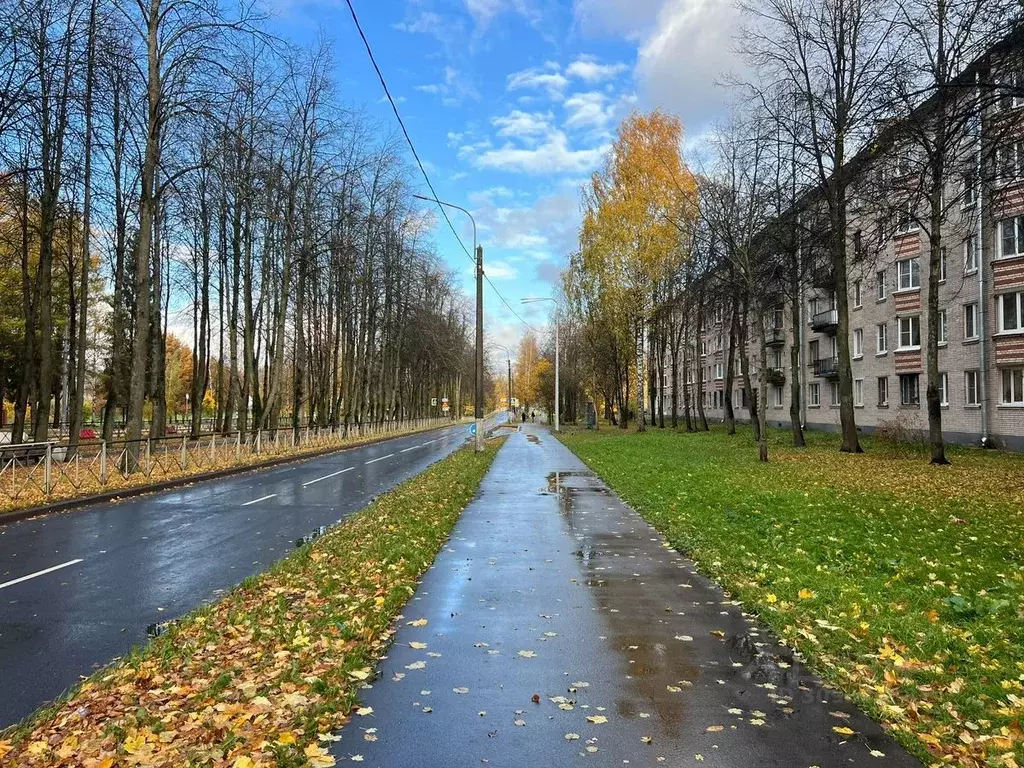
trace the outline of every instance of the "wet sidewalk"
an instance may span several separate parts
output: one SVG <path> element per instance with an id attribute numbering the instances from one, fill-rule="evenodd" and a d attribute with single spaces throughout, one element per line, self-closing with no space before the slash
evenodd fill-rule
<path id="1" fill-rule="evenodd" d="M 690 766 L 917 766 L 921 765 L 840 695 L 828 690 L 761 626 L 708 581 L 543 428 L 527 425 L 508 440 L 408 608 L 376 682 L 362 693 L 363 709 L 341 733 L 331 752 L 341 765 L 349 760 L 377 768 L 424 768 L 464 766 Z"/>

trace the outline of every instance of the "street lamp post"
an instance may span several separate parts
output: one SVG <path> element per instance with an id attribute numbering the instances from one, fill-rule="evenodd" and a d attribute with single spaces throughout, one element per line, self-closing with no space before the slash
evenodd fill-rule
<path id="1" fill-rule="evenodd" d="M 477 229 L 474 217 L 466 208 L 433 198 L 413 194 L 414 198 L 461 211 L 469 217 L 473 228 L 473 252 L 475 260 L 476 292 L 476 343 L 475 366 L 475 396 L 474 413 L 475 435 L 475 452 L 482 452 L 484 448 L 483 425 L 483 276 L 483 247 L 477 245 Z"/>
<path id="2" fill-rule="evenodd" d="M 496 343 L 492 343 L 492 347 L 503 349 L 506 353 L 508 368 L 508 391 L 507 402 L 508 420 L 510 424 L 512 420 L 512 406 L 511 402 L 512 398 L 512 384 L 511 361 L 511 353 L 508 347 L 504 345 Z"/>
<path id="3" fill-rule="evenodd" d="M 554 298 L 546 297 L 526 297 L 521 299 L 521 303 L 528 304 L 548 301 L 556 304 L 555 325 L 555 404 L 554 421 L 554 429 L 556 433 L 560 431 L 559 415 L 560 407 L 559 344 L 559 323 L 557 315 L 557 303 Z"/>

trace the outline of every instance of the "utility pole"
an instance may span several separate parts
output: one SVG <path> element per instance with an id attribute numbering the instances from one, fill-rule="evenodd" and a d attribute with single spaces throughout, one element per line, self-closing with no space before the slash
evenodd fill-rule
<path id="1" fill-rule="evenodd" d="M 508 420 L 511 424 L 513 415 L 512 406 L 512 383 L 511 362 L 510 357 L 507 358 L 508 368 Z"/>
<path id="2" fill-rule="evenodd" d="M 483 394 L 483 254 L 483 247 L 479 245 L 476 248 L 476 341 L 475 412 L 474 416 L 475 426 L 475 449 L 478 453 L 484 451 L 483 420 L 484 415 Z"/>

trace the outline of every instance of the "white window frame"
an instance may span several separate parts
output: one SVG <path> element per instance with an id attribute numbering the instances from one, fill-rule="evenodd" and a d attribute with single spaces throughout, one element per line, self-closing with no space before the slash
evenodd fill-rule
<path id="1" fill-rule="evenodd" d="M 945 247 L 941 247 L 940 250 L 939 279 L 939 283 L 945 282 L 947 278 L 947 252 Z"/>
<path id="2" fill-rule="evenodd" d="M 964 305 L 964 322 L 963 324 L 965 341 L 975 340 L 979 338 L 978 315 L 978 304 L 975 302 L 971 302 Z"/>
<path id="3" fill-rule="evenodd" d="M 862 281 L 858 279 L 854 281 L 853 290 L 853 307 L 858 308 L 862 307 Z"/>
<path id="4" fill-rule="evenodd" d="M 963 179 L 962 209 L 970 209 L 976 206 L 977 199 L 977 192 L 976 185 L 977 177 L 975 171 L 970 171 L 964 174 Z"/>
<path id="5" fill-rule="evenodd" d="M 1008 292 L 996 295 L 996 305 L 997 325 L 999 333 L 1024 333 L 1024 292 Z M 1006 318 L 1005 313 L 1007 305 L 1012 306 L 1014 317 L 1014 325 L 1010 326 L 1005 325 Z"/>
<path id="6" fill-rule="evenodd" d="M 939 377 L 939 396 L 940 406 L 949 407 L 949 397 L 948 374 L 944 372 L 940 372 Z"/>
<path id="7" fill-rule="evenodd" d="M 820 407 L 820 384 L 816 382 L 812 382 L 808 384 L 808 407 Z"/>
<path id="8" fill-rule="evenodd" d="M 900 396 L 900 406 L 911 407 L 920 405 L 920 374 L 899 374 Z M 908 382 L 912 380 L 916 382 L 913 392 L 916 398 L 912 400 L 907 397 L 908 393 L 904 386 L 904 381 Z"/>
<path id="9" fill-rule="evenodd" d="M 999 258 L 1013 258 L 1024 255 L 1024 215 L 1020 215 L 1000 220 L 998 223 L 997 240 Z M 1013 252 L 1008 252 L 1005 247 L 1006 245 L 1004 235 L 1006 227 L 1008 224 L 1013 226 Z"/>
<path id="10" fill-rule="evenodd" d="M 889 388 L 888 386 L 889 376 L 881 376 L 877 378 L 877 383 L 878 407 L 888 407 L 889 401 Z"/>
<path id="11" fill-rule="evenodd" d="M 863 378 L 856 378 L 853 382 L 854 407 L 864 407 L 863 396 Z"/>
<path id="12" fill-rule="evenodd" d="M 980 370 L 968 370 L 964 372 L 965 394 L 965 406 L 980 406 Z"/>
<path id="13" fill-rule="evenodd" d="M 783 405 L 783 387 L 779 386 L 773 386 L 774 407 L 781 408 Z"/>
<path id="14" fill-rule="evenodd" d="M 853 333 L 852 346 L 853 346 L 852 355 L 854 359 L 859 359 L 863 357 L 863 329 L 857 328 L 859 329 L 854 329 Z"/>
<path id="15" fill-rule="evenodd" d="M 977 272 L 979 251 L 977 244 L 977 234 L 974 233 L 964 240 L 964 270 L 965 274 L 973 274 Z"/>
<path id="16" fill-rule="evenodd" d="M 887 327 L 887 323 L 881 323 L 876 326 L 876 355 L 882 355 L 887 354 L 888 350 Z"/>
<path id="17" fill-rule="evenodd" d="M 1018 367 L 1004 368 L 1000 370 L 1000 390 L 1001 404 L 1005 406 L 1024 406 L 1024 368 Z"/>
<path id="18" fill-rule="evenodd" d="M 714 367 L 715 381 L 724 380 L 724 363 L 720 362 L 716 362 Z"/>
<path id="19" fill-rule="evenodd" d="M 830 381 L 830 406 L 836 406 L 840 405 L 841 399 L 838 381 Z"/>
<path id="20" fill-rule="evenodd" d="M 944 309 L 940 309 L 938 315 L 938 336 L 937 343 L 940 345 L 946 345 L 948 342 L 948 326 L 947 311 Z"/>
<path id="21" fill-rule="evenodd" d="M 920 262 L 919 257 L 910 257 L 896 262 L 897 270 L 897 290 L 902 291 L 914 290 L 920 288 Z"/>
<path id="22" fill-rule="evenodd" d="M 897 317 L 898 337 L 898 345 L 897 350 L 917 350 L 921 348 L 921 340 L 920 315 L 905 315 Z M 904 323 L 907 322 L 907 327 L 910 344 L 904 344 Z M 916 344 L 914 344 L 915 328 L 916 326 Z"/>
<path id="23" fill-rule="evenodd" d="M 876 301 L 884 301 L 887 297 L 887 275 L 886 270 L 879 270 L 876 275 L 877 285 Z"/>
<path id="24" fill-rule="evenodd" d="M 1013 91 L 1024 91 L 1024 70 L 1015 68 L 1003 74 L 1000 80 L 1001 84 L 1012 91 L 1003 95 L 999 102 L 1001 110 L 1006 111 L 1017 108 L 1024 105 L 1024 95 L 1012 92 Z"/>
<path id="25" fill-rule="evenodd" d="M 914 200 L 908 200 L 899 205 L 896 235 L 910 234 L 919 231 L 920 225 L 916 218 L 916 206 Z"/>
<path id="26" fill-rule="evenodd" d="M 1021 178 L 1024 170 L 1024 140 L 1017 139 L 1006 145 L 996 146 L 996 175 L 998 183 L 1005 184 L 1011 183 Z"/>

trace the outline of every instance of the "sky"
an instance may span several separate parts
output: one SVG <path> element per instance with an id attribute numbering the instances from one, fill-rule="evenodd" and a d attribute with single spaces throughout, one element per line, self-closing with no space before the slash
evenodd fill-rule
<path id="1" fill-rule="evenodd" d="M 487 274 L 501 293 L 530 326 L 546 332 L 551 304 L 520 305 L 525 296 L 552 296 L 567 254 L 575 248 L 580 215 L 579 188 L 600 165 L 619 121 L 633 110 L 661 107 L 682 117 L 688 144 L 700 140 L 725 113 L 728 93 L 720 84 L 724 75 L 740 66 L 733 39 L 738 21 L 732 0 L 353 0 L 360 22 L 439 197 L 469 209 L 476 220 Z M 274 25 L 284 37 L 307 43 L 324 33 L 334 46 L 337 86 L 344 101 L 361 106 L 388 128 L 398 128 L 343 0 L 276 0 Z M 486 331 L 489 339 L 514 347 L 526 329 L 485 286 Z M 468 296 L 474 293 L 472 265 L 440 216 L 434 234 L 439 253 L 456 271 Z M 468 248 L 473 232 L 466 215 L 452 210 L 450 217 Z M 429 195 L 425 182 L 416 191 Z"/>

